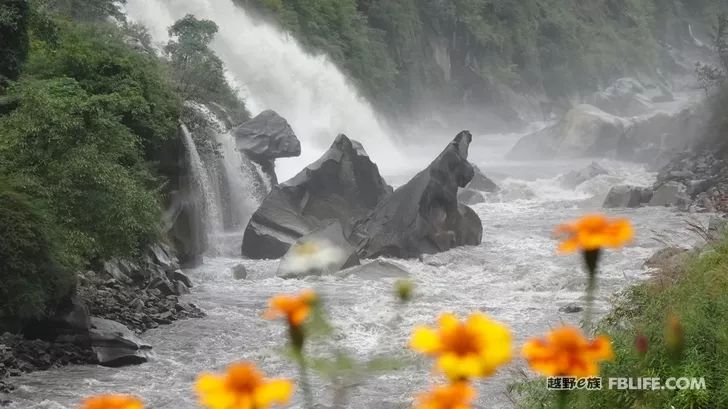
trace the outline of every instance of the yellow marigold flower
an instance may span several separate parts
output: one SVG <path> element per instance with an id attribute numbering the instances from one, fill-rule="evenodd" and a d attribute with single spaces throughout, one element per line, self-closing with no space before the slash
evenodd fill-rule
<path id="1" fill-rule="evenodd" d="M 439 328 L 435 329 L 424 325 L 414 330 L 410 344 L 412 349 L 437 358 L 437 366 L 450 380 L 460 380 L 475 377 L 486 377 L 492 375 L 499 366 L 509 362 L 512 356 L 512 338 L 509 329 L 505 326 L 480 313 L 471 314 L 466 321 L 461 322 L 452 314 L 442 314 L 439 320 Z"/>
<path id="2" fill-rule="evenodd" d="M 573 327 L 566 326 L 553 330 L 545 338 L 528 340 L 523 347 L 522 354 L 533 370 L 547 376 L 564 376 L 587 377 L 599 375 L 598 361 L 614 359 L 610 339 L 605 336 L 601 336 L 593 340 L 586 339 L 579 330 Z"/>
<path id="3" fill-rule="evenodd" d="M 469 383 L 462 381 L 448 385 L 434 387 L 430 392 L 422 394 L 418 397 L 414 407 L 416 409 L 471 409 L 470 403 L 476 398 L 476 391 Z"/>
<path id="4" fill-rule="evenodd" d="M 252 363 L 238 363 L 230 366 L 225 375 L 219 375 L 207 373 L 199 376 L 196 385 L 196 389 L 200 404 L 209 409 L 265 409 L 274 404 L 284 404 L 288 402 L 293 392 L 294 386 L 289 380 L 281 379 L 265 379 L 262 373 Z"/>
<path id="5" fill-rule="evenodd" d="M 120 395 L 100 395 L 98 396 L 90 397 L 84 400 L 78 409 L 143 409 L 143 403 L 137 398 L 132 396 Z"/>
<path id="6" fill-rule="evenodd" d="M 300 326 L 308 317 L 311 311 L 312 303 L 316 300 L 317 296 L 313 290 L 306 290 L 297 295 L 276 295 L 269 300 L 269 307 L 262 316 L 266 319 L 286 318 L 288 322 L 291 326 Z"/>
<path id="7" fill-rule="evenodd" d="M 610 219 L 602 215 L 595 214 L 593 215 L 587 215 L 576 221 L 558 226 L 556 229 L 555 234 L 563 239 L 559 246 L 559 251 L 569 253 L 580 250 L 585 251 L 591 251 L 603 248 L 610 248 L 621 247 L 634 238 L 634 232 L 631 223 L 626 219 Z"/>

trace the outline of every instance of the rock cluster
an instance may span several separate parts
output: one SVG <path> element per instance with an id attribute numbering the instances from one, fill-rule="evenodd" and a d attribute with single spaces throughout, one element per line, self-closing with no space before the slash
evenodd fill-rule
<path id="1" fill-rule="evenodd" d="M 319 159 L 290 180 L 274 188 L 253 216 L 245 230 L 242 245 L 242 255 L 256 259 L 276 259 L 285 256 L 278 274 L 289 277 L 285 267 L 297 256 L 288 250 L 295 243 L 299 248 L 308 241 L 325 240 L 332 243 L 330 247 L 345 256 L 335 263 L 335 269 L 343 269 L 359 263 L 357 258 L 374 258 L 381 256 L 412 258 L 423 254 L 444 251 L 457 246 L 480 244 L 482 237 L 482 224 L 477 214 L 458 200 L 458 189 L 473 186 L 464 192 L 480 190 L 494 193 L 499 187 L 468 162 L 467 157 L 472 135 L 463 130 L 428 167 L 394 192 L 386 183 L 360 144 L 340 134 L 329 150 Z"/>
<path id="2" fill-rule="evenodd" d="M 186 293 L 193 283 L 179 270 L 179 263 L 165 245 L 152 245 L 141 262 L 132 262 L 125 260 L 113 260 L 105 263 L 102 271 L 79 273 L 76 293 L 58 307 L 54 315 L 39 321 L 26 323 L 22 336 L 6 334 L 0 338 L 0 389 L 10 389 L 9 383 L 3 381 L 4 377 L 68 364 L 98 364 L 106 366 L 122 366 L 146 362 L 150 347 L 136 336 L 146 330 L 179 319 L 204 316 L 203 312 L 192 304 L 180 301 L 179 295 Z"/>
<path id="3" fill-rule="evenodd" d="M 728 212 L 728 171 L 725 161 L 716 157 L 712 152 L 701 152 L 678 155 L 659 172 L 656 183 L 652 187 L 616 186 L 610 191 L 604 203 L 604 207 L 637 207 L 645 205 L 652 206 L 675 206 L 682 210 L 694 212 Z"/>
<path id="4" fill-rule="evenodd" d="M 68 342 L 53 342 L 41 340 L 28 340 L 19 335 L 6 333 L 0 336 L 0 393 L 8 393 L 14 388 L 10 383 L 3 380 L 9 377 L 19 376 L 25 373 L 73 364 L 79 364 L 96 363 L 96 358 L 94 354 L 89 348 Z"/>

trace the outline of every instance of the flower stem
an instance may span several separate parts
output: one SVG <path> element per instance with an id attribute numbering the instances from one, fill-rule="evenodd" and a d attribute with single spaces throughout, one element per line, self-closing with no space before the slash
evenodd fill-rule
<path id="1" fill-rule="evenodd" d="M 601 251 L 598 249 L 594 250 L 586 251 L 583 253 L 585 262 L 587 269 L 587 275 L 588 279 L 586 291 L 586 304 L 584 312 L 584 330 L 587 335 L 592 331 L 592 320 L 597 280 L 597 268 Z"/>
<path id="2" fill-rule="evenodd" d="M 567 390 L 562 390 L 557 392 L 557 409 L 566 409 L 568 406 L 569 395 Z"/>
<path id="3" fill-rule="evenodd" d="M 307 409 L 313 409 L 313 397 L 308 377 L 308 373 L 304 359 L 303 355 L 299 352 L 297 355 L 297 359 L 299 366 L 299 372 L 301 387 L 304 397 L 304 407 Z"/>

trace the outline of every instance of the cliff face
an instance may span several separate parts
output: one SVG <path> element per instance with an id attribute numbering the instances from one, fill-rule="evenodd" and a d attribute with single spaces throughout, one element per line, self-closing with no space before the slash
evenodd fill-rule
<path id="1" fill-rule="evenodd" d="M 274 3 L 262 0 L 237 0 L 244 5 L 271 16 L 308 48 L 326 53 L 354 79 L 362 90 L 382 110 L 418 120 L 429 128 L 454 122 L 463 127 L 484 125 L 491 129 L 541 119 L 555 111 L 564 111 L 572 99 L 587 95 L 622 76 L 659 77 L 658 72 L 691 71 L 694 67 L 680 62 L 676 51 L 687 45 L 695 47 L 695 35 L 706 37 L 717 11 L 727 6 L 716 0 L 702 2 L 646 0 L 631 2 L 599 0 L 538 0 L 530 1 L 498 0 L 421 1 L 409 0 L 283 0 Z"/>

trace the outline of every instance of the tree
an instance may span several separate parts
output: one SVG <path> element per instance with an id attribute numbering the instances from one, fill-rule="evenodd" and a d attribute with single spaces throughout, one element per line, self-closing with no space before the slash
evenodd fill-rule
<path id="1" fill-rule="evenodd" d="M 716 53 L 716 58 L 718 62 L 718 66 L 711 65 L 698 62 L 696 68 L 699 85 L 704 89 L 707 94 L 712 94 L 713 92 L 720 91 L 728 78 L 728 14 L 724 14 L 719 15 L 715 30 L 713 41 Z"/>
<path id="2" fill-rule="evenodd" d="M 227 82 L 224 75 L 224 64 L 209 47 L 218 31 L 218 26 L 210 20 L 200 20 L 188 14 L 169 28 L 168 32 L 172 40 L 165 46 L 165 50 L 171 62 L 172 72 L 177 89 L 184 99 L 197 101 L 202 103 L 213 102 L 221 104 L 234 112 L 245 112 L 244 104 Z"/>
<path id="3" fill-rule="evenodd" d="M 0 4 L 0 89 L 2 89 L 7 82 L 17 79 L 28 54 L 29 44 L 28 29 L 30 17 L 30 12 L 29 5 L 27 0 L 8 0 Z"/>

